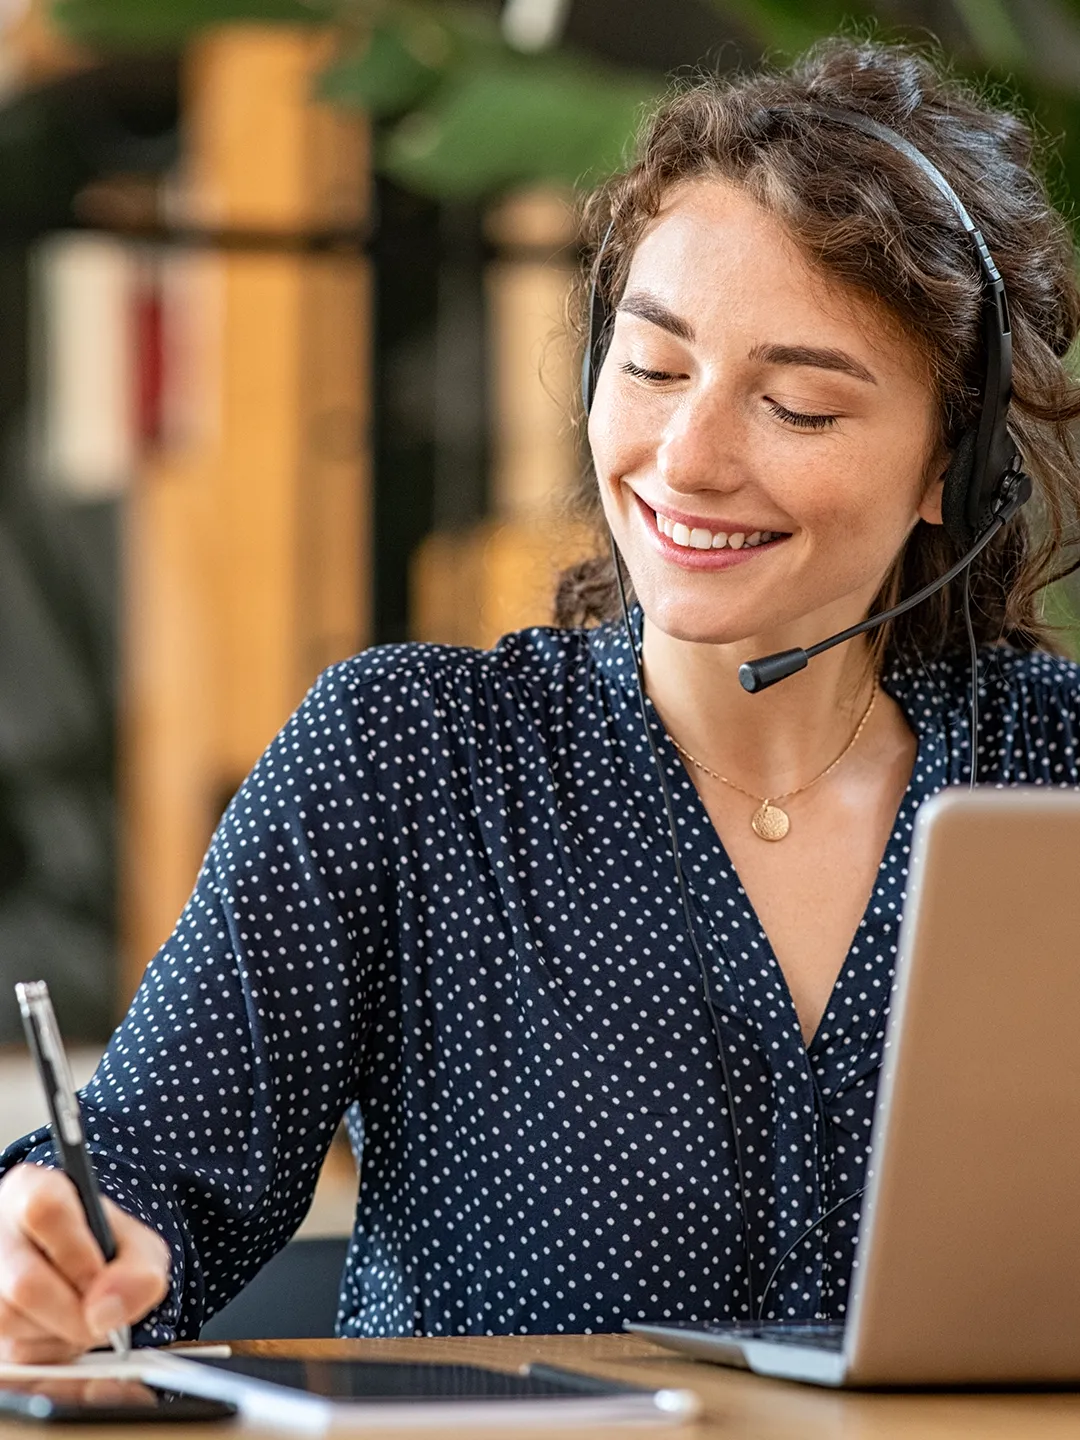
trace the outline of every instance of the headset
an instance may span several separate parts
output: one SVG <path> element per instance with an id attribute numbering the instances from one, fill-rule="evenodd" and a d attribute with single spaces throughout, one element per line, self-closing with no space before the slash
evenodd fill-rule
<path id="1" fill-rule="evenodd" d="M 961 555 L 945 573 L 901 602 L 807 648 L 791 649 L 744 663 L 738 677 L 744 689 L 754 694 L 802 670 L 816 655 L 907 613 L 963 573 L 963 606 L 971 653 L 972 675 L 971 786 L 977 778 L 978 696 L 977 649 L 970 615 L 970 565 L 1032 495 L 1032 485 L 1007 425 L 1012 386 L 1012 345 L 1010 319 L 1004 283 L 981 234 L 954 189 L 931 161 L 901 134 L 860 112 L 809 104 L 805 107 L 769 106 L 761 118 L 808 117 L 849 127 L 876 139 L 907 157 L 951 205 L 970 240 L 980 279 L 983 368 L 978 416 L 957 442 L 943 480 L 942 525 Z M 609 533 L 622 617 L 635 670 L 640 714 L 660 784 L 683 916 L 701 975 L 707 1011 L 714 1031 L 725 1102 L 730 1116 L 741 1211 L 748 1318 L 762 1321 L 769 1292 L 788 1258 L 837 1212 L 863 1195 L 863 1186 L 830 1206 L 797 1236 L 775 1263 L 760 1298 L 754 1297 L 754 1268 L 743 1149 L 736 1118 L 726 1050 L 714 1004 L 709 973 L 700 947 L 680 858 L 676 822 L 663 762 L 657 749 L 647 709 L 642 658 L 633 635 L 618 549 Z M 615 315 L 597 283 L 615 222 L 610 220 L 595 260 L 588 306 L 588 329 L 581 371 L 581 393 L 586 416 L 591 410 L 599 372 L 609 347 Z M 825 1128 L 823 1107 L 812 1072 L 816 1115 L 815 1152 L 820 1167 Z"/>

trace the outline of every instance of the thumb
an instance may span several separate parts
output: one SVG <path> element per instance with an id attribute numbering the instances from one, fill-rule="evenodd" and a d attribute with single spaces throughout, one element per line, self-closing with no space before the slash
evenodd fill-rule
<path id="1" fill-rule="evenodd" d="M 170 1260 L 168 1247 L 156 1232 L 106 1199 L 105 1203 L 116 1242 L 116 1256 L 97 1275 L 82 1297 L 84 1319 L 89 1331 L 103 1339 L 109 1331 L 136 1322 L 164 1299 L 169 1290 Z"/>

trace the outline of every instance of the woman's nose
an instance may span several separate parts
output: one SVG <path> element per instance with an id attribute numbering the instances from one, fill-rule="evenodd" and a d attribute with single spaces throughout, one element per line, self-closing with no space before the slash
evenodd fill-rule
<path id="1" fill-rule="evenodd" d="M 657 466 L 662 479 L 671 490 L 690 492 L 706 489 L 730 491 L 742 484 L 745 462 L 743 423 L 732 400 L 714 394 L 700 393 L 685 398 L 668 420 L 657 451 Z"/>

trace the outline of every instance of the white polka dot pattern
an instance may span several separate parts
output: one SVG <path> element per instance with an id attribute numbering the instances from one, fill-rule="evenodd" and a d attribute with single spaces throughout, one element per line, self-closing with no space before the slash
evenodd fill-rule
<path id="1" fill-rule="evenodd" d="M 137 1332 L 142 1344 L 192 1336 L 291 1235 L 306 1211 L 330 1136 L 345 1111 L 363 1172 L 338 1321 L 342 1335 L 614 1331 L 628 1318 L 715 1319 L 744 1313 L 743 1252 L 730 1127 L 695 960 L 681 918 L 657 781 L 640 722 L 626 637 L 610 625 L 591 632 L 535 629 L 507 637 L 491 652 L 416 645 L 377 648 L 327 671 L 248 777 L 220 824 L 187 907 L 156 959 L 85 1095 L 86 1125 L 105 1191 L 166 1236 L 175 1260 L 172 1294 Z M 898 667 L 882 679 L 918 734 L 918 757 L 866 913 L 809 1051 L 776 960 L 677 754 L 652 715 L 673 795 L 685 869 L 730 1059 L 736 1112 L 747 1159 L 756 1294 L 782 1251 L 822 1209 L 862 1184 L 915 809 L 932 792 L 967 779 L 969 678 L 964 657 Z M 1075 784 L 1079 668 L 1047 656 L 983 651 L 980 776 L 994 783 Z M 859 1215 L 854 1204 L 790 1259 L 770 1295 L 771 1316 L 842 1315 Z M 1 1165 L 50 1157 L 41 1131 L 8 1148 Z M 815 1086 L 824 1134 L 815 1140 Z"/>

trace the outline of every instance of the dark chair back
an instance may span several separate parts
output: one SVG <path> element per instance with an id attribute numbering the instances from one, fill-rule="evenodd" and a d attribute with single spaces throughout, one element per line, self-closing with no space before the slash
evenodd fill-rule
<path id="1" fill-rule="evenodd" d="M 307 1339 L 333 1336 L 341 1278 L 348 1244 L 347 1236 L 294 1239 L 272 1258 L 234 1299 L 202 1327 L 201 1340 L 227 1341 L 245 1339 Z"/>

